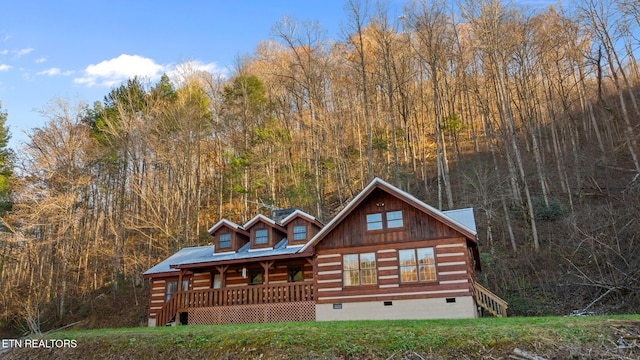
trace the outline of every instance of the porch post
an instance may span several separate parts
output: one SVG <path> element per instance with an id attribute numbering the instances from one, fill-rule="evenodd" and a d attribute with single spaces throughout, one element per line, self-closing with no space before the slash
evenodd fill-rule
<path id="1" fill-rule="evenodd" d="M 269 284 L 269 269 L 274 263 L 273 259 L 272 261 L 265 261 L 260 263 L 264 270 L 265 278 L 264 284 Z"/>
<path id="2" fill-rule="evenodd" d="M 216 266 L 217 271 L 220 273 L 220 287 L 221 289 L 225 287 L 226 285 L 225 274 L 227 270 L 229 267 L 229 265 L 226 265 L 222 266 Z M 212 280 L 211 287 L 213 287 L 213 278 Z"/>

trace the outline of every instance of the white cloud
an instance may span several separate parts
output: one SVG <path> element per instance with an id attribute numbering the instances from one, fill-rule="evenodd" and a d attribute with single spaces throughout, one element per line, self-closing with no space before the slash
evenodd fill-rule
<path id="1" fill-rule="evenodd" d="M 8 54 L 9 51 L 5 49 L 6 50 L 0 50 L 0 55 L 4 55 Z"/>
<path id="2" fill-rule="evenodd" d="M 59 68 L 55 67 L 49 69 L 36 73 L 36 75 L 44 75 L 53 76 L 57 75 L 61 73 L 61 71 Z"/>
<path id="3" fill-rule="evenodd" d="M 95 64 L 90 65 L 85 69 L 82 77 L 74 78 L 74 83 L 84 85 L 91 87 L 95 85 L 109 87 L 115 86 L 128 79 L 137 76 L 147 78 L 154 80 L 158 79 L 165 70 L 165 66 L 157 64 L 154 60 L 137 55 L 131 55 L 123 54 L 118 57 Z"/>
<path id="4" fill-rule="evenodd" d="M 34 51 L 34 48 L 25 48 L 23 49 L 15 50 L 13 51 L 16 57 L 20 57 L 24 55 L 28 54 Z"/>
<path id="5" fill-rule="evenodd" d="M 47 61 L 48 60 L 44 57 L 42 57 L 37 59 L 33 62 L 38 63 L 43 63 Z"/>
<path id="6" fill-rule="evenodd" d="M 11 70 L 11 66 L 6 64 L 0 64 L 0 71 L 8 71 L 10 68 Z"/>

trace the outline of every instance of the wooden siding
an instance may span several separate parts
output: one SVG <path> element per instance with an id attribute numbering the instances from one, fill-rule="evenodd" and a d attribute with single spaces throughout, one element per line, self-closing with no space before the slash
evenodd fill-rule
<path id="1" fill-rule="evenodd" d="M 408 299 L 445 297 L 468 296 L 472 295 L 472 276 L 469 272 L 469 262 L 465 237 L 432 240 L 410 241 L 399 244 L 388 244 L 338 248 L 327 250 L 319 250 L 315 258 L 317 273 L 315 286 L 317 303 L 331 303 L 373 301 L 382 301 Z M 398 250 L 433 247 L 436 265 L 437 281 L 402 283 L 400 278 L 399 267 Z M 362 286 L 343 286 L 342 254 L 368 253 L 374 252 L 376 256 L 377 276 L 377 284 Z"/>
<path id="2" fill-rule="evenodd" d="M 316 247 L 316 251 L 332 249 L 351 248 L 370 245 L 380 245 L 392 243 L 402 243 L 414 241 L 418 239 L 427 240 L 464 237 L 464 235 L 400 199 L 376 188 L 372 193 L 322 240 Z M 401 210 L 403 215 L 403 227 L 385 230 L 367 231 L 366 214 L 383 213 Z"/>

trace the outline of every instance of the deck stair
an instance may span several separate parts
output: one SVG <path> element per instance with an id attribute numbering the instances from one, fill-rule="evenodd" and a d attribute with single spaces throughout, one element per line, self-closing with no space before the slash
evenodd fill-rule
<path id="1" fill-rule="evenodd" d="M 474 291 L 474 295 L 476 299 L 477 304 L 485 310 L 494 316 L 499 317 L 507 317 L 507 313 L 508 303 L 489 290 L 477 283 L 473 283 Z"/>

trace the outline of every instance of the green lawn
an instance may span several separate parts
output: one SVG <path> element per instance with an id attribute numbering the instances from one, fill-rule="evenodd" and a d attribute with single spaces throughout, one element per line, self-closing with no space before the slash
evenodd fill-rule
<path id="1" fill-rule="evenodd" d="M 187 326 L 152 328 L 130 328 L 62 331 L 50 334 L 49 339 L 72 339 L 77 341 L 77 348 L 49 349 L 21 349 L 4 354 L 8 359 L 25 357 L 118 359 L 123 358 L 183 359 L 194 358 L 220 358 L 239 359 L 268 358 L 291 359 L 310 358 L 314 359 L 353 358 L 397 359 L 410 358 L 442 358 L 447 359 L 504 357 L 517 348 L 543 356 L 560 358 L 592 354 L 616 354 L 622 357 L 640 355 L 640 348 L 619 350 L 614 345 L 622 333 L 640 334 L 640 315 L 602 317 L 529 317 L 468 319 L 458 320 L 322 322 L 203 326 Z"/>

